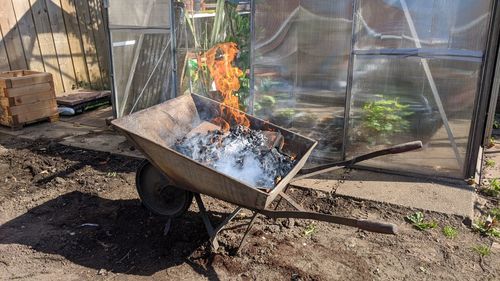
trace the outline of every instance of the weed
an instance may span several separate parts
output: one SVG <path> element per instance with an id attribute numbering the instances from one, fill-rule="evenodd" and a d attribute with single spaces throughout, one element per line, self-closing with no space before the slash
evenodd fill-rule
<path id="1" fill-rule="evenodd" d="M 493 216 L 488 215 L 488 216 L 485 220 L 474 223 L 472 225 L 473 230 L 480 233 L 481 234 L 487 236 L 496 237 L 500 238 L 500 230 L 494 227 L 496 223 L 496 218 L 491 217 Z"/>
<path id="2" fill-rule="evenodd" d="M 482 257 L 487 256 L 491 254 L 491 251 L 489 247 L 485 245 L 478 245 L 472 248 Z"/>
<path id="3" fill-rule="evenodd" d="M 490 159 L 486 159 L 485 162 L 485 167 L 490 168 L 494 167 L 496 163 L 495 162 L 494 160 Z"/>
<path id="4" fill-rule="evenodd" d="M 493 127 L 495 129 L 500 129 L 500 122 L 498 120 L 494 120 Z"/>
<path id="5" fill-rule="evenodd" d="M 108 172 L 107 175 L 109 177 L 116 177 L 117 173 L 115 172 Z"/>
<path id="6" fill-rule="evenodd" d="M 406 218 L 416 229 L 421 230 L 432 229 L 436 227 L 437 226 L 437 222 L 433 221 L 424 221 L 424 214 L 421 212 L 417 212 L 413 214 L 406 217 Z"/>
<path id="7" fill-rule="evenodd" d="M 309 224 L 304 230 L 303 234 L 305 235 L 303 236 L 309 236 L 316 232 L 316 225 L 314 224 Z"/>
<path id="8" fill-rule="evenodd" d="M 489 213 L 496 221 L 500 221 L 500 208 L 493 208 Z"/>
<path id="9" fill-rule="evenodd" d="M 458 234 L 458 230 L 451 226 L 445 226 L 442 230 L 444 236 L 450 239 L 454 239 Z"/>
<path id="10" fill-rule="evenodd" d="M 494 197 L 498 196 L 500 193 L 500 182 L 496 177 L 495 179 L 491 179 L 489 182 L 489 186 L 484 187 L 479 191 L 485 195 L 491 196 Z"/>
<path id="11" fill-rule="evenodd" d="M 494 137 L 490 137 L 488 141 L 487 148 L 491 148 L 494 147 L 496 142 L 495 143 L 495 139 Z"/>

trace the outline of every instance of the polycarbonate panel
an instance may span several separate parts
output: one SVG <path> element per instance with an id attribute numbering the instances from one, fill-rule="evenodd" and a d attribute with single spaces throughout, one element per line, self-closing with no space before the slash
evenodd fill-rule
<path id="1" fill-rule="evenodd" d="M 354 155 L 413 140 L 423 140 L 425 150 L 384 157 L 364 163 L 381 168 L 454 177 L 461 177 L 465 155 L 472 116 L 474 100 L 477 94 L 477 87 L 482 62 L 456 59 L 433 59 L 427 60 L 432 78 L 434 81 L 460 155 L 458 160 L 452 148 L 452 143 L 443 124 L 443 119 L 438 110 L 438 101 L 434 97 L 430 85 L 430 81 L 424 71 L 423 62 L 419 57 L 375 56 L 360 55 L 354 58 L 349 129 L 349 138 L 346 155 Z"/>
<path id="2" fill-rule="evenodd" d="M 486 43 L 491 10 L 491 0 L 472 1 L 468 0 L 429 0 L 425 1 L 419 0 L 394 1 L 386 0 L 359 0 L 359 9 L 356 16 L 356 40 L 355 49 L 402 48 L 414 48 L 416 39 L 420 42 L 423 48 L 459 49 L 477 51 L 483 51 Z M 413 37 L 402 3 L 406 3 L 418 37 Z"/>
<path id="3" fill-rule="evenodd" d="M 109 0 L 109 17 L 110 29 L 123 28 L 145 27 L 156 28 L 170 28 L 170 0 Z"/>
<path id="4" fill-rule="evenodd" d="M 338 1 L 324 0 L 272 0 L 270 1 L 255 1 L 254 42 L 253 46 L 254 56 L 253 64 L 254 78 L 254 114 L 260 117 L 319 141 L 312 158 L 319 160 L 327 158 L 334 159 L 341 159 L 342 139 L 347 78 L 352 29 L 353 0 Z"/>
<path id="5" fill-rule="evenodd" d="M 113 58 L 114 75 L 115 95 L 115 106 L 118 118 L 159 103 L 173 97 L 173 92 L 171 86 L 172 74 L 171 37 L 169 33 L 155 34 L 144 34 L 140 32 L 111 30 L 111 35 Z"/>

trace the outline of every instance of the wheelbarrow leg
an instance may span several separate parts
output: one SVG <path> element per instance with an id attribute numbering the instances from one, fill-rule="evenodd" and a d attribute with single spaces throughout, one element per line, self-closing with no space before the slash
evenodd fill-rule
<path id="1" fill-rule="evenodd" d="M 203 221 L 208 234 L 211 245 L 213 251 L 217 251 L 219 247 L 217 236 L 228 223 L 243 209 L 241 207 L 237 207 L 233 212 L 226 217 L 222 223 L 218 225 L 215 230 L 213 226 L 208 217 L 208 214 L 201 198 L 200 194 L 195 193 L 194 196 L 198 206 Z"/>
<path id="2" fill-rule="evenodd" d="M 253 212 L 253 215 L 242 238 L 238 247 L 236 250 L 236 255 L 239 255 L 241 249 L 248 235 L 251 230 L 256 219 L 258 214 L 257 212 Z"/>
<path id="3" fill-rule="evenodd" d="M 197 204 L 204 224 L 208 234 L 210 237 L 214 233 L 214 229 L 208 217 L 206 209 L 200 195 L 201 194 L 195 193 L 194 196 Z"/>
<path id="4" fill-rule="evenodd" d="M 210 236 L 210 240 L 212 248 L 215 251 L 217 251 L 219 247 L 217 236 L 228 223 L 243 209 L 241 207 L 237 207 L 231 214 L 226 217 L 224 221 L 220 224 Z"/>

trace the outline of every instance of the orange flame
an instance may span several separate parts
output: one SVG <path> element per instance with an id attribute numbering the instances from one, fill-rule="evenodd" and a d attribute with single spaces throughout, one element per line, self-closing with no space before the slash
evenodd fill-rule
<path id="1" fill-rule="evenodd" d="M 238 110 L 239 106 L 239 102 L 238 97 L 233 94 L 240 89 L 239 77 L 243 76 L 243 73 L 239 68 L 231 65 L 239 52 L 236 43 L 231 42 L 221 43 L 214 46 L 202 55 L 211 76 L 214 80 L 216 88 L 221 94 L 222 98 L 221 104 L 228 106 L 221 106 L 221 116 L 212 120 L 215 124 L 220 125 L 224 131 L 228 131 L 231 122 L 247 127 L 249 127 L 250 123 L 246 115 Z M 199 62 L 201 61 L 199 57 Z"/>

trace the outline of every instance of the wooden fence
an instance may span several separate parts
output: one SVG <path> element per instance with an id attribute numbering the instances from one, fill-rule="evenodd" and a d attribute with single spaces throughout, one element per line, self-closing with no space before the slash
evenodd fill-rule
<path id="1" fill-rule="evenodd" d="M 53 76 L 56 95 L 60 96 L 64 92 L 76 87 L 99 89 L 109 88 L 109 64 L 107 31 L 102 0 L 0 0 L 0 71 L 24 69 L 51 72 Z"/>

